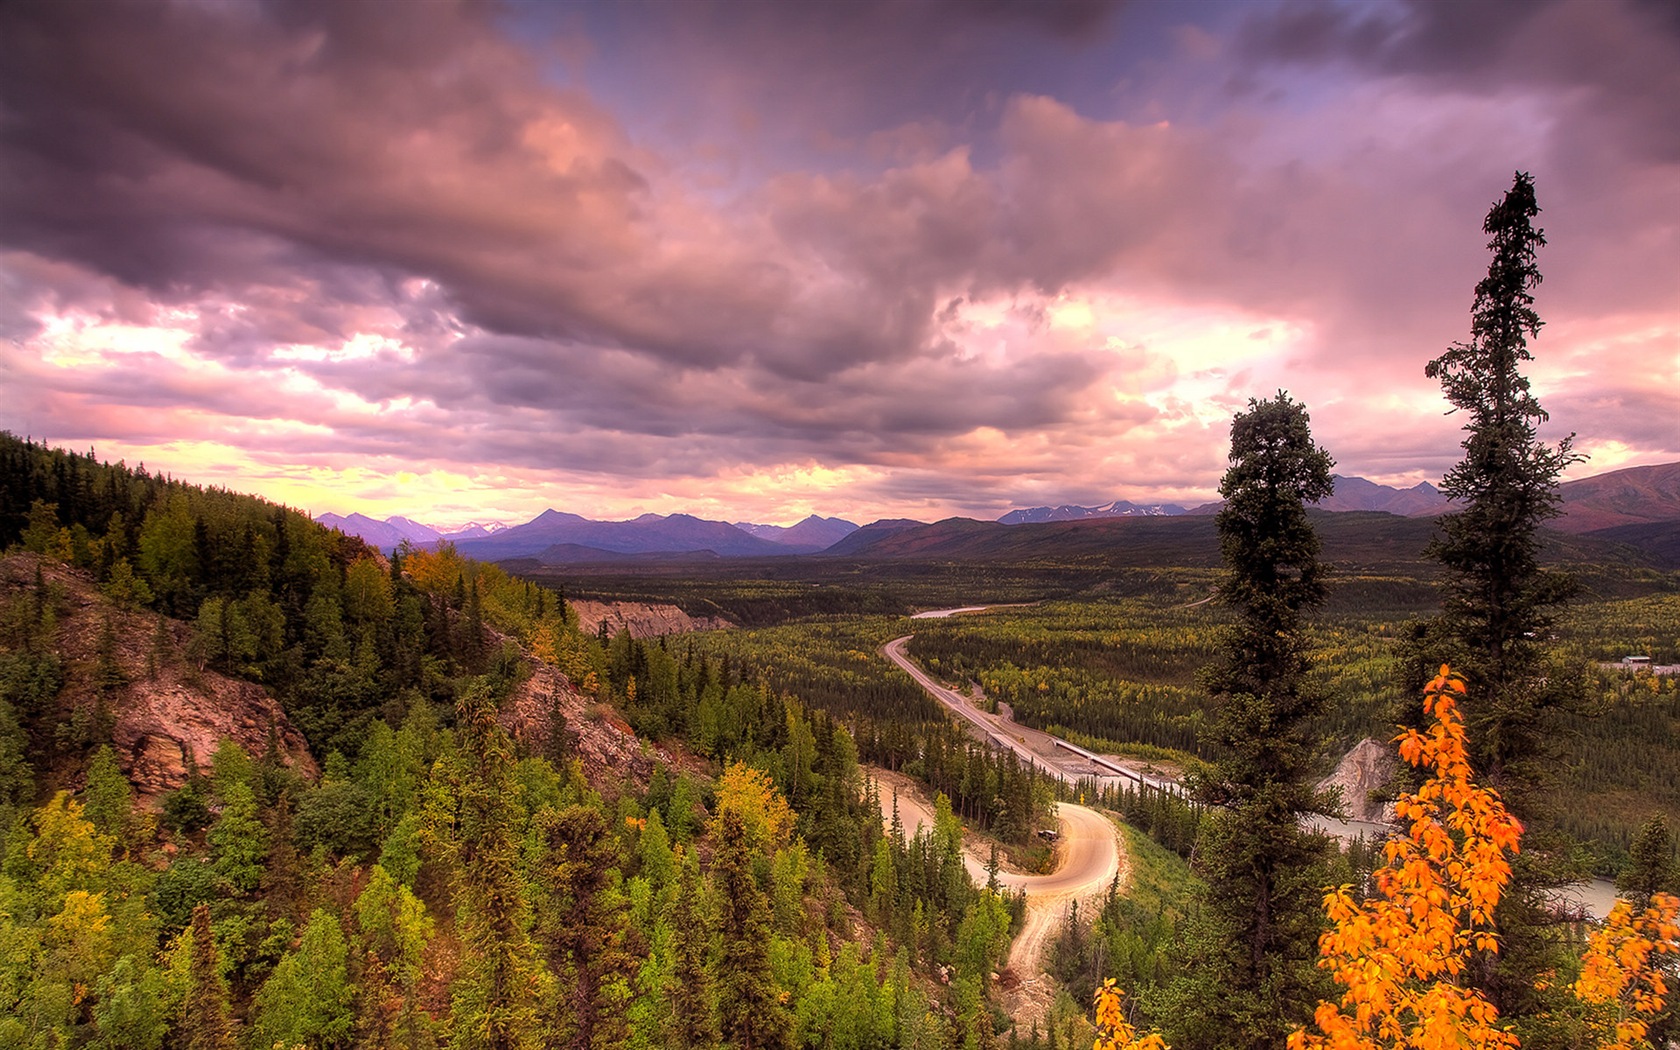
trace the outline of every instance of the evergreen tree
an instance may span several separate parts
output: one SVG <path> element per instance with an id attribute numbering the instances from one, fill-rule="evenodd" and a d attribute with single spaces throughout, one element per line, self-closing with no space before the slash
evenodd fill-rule
<path id="1" fill-rule="evenodd" d="M 1560 699 L 1548 688 L 1543 660 L 1552 625 L 1574 587 L 1569 579 L 1540 568 L 1540 526 L 1559 512 L 1557 486 L 1562 470 L 1580 458 L 1571 450 L 1572 436 L 1554 447 L 1537 440 L 1536 427 L 1548 419 L 1519 368 L 1533 358 L 1526 345 L 1542 326 L 1531 290 L 1542 281 L 1535 255 L 1546 239 L 1531 221 L 1539 212 L 1531 176 L 1518 172 L 1510 192 L 1488 212 L 1484 225 L 1494 259 L 1475 292 L 1471 341 L 1455 344 L 1426 367 L 1428 377 L 1438 378 L 1455 411 L 1466 411 L 1464 458 L 1445 475 L 1441 491 L 1464 508 L 1441 519 L 1443 535 L 1428 552 L 1444 566 L 1443 611 L 1435 633 L 1459 652 L 1421 654 L 1420 676 L 1453 655 L 1454 666 L 1465 666 L 1475 702 L 1466 714 L 1474 765 L 1523 817 L 1524 796 L 1537 784 L 1549 723 L 1542 715 Z"/>
<path id="2" fill-rule="evenodd" d="M 747 822 L 736 808 L 723 808 L 715 820 L 714 838 L 717 844 L 712 873 L 721 907 L 720 933 L 723 947 L 719 973 L 718 1001 L 723 1044 L 738 1050 L 783 1050 L 791 1044 L 790 1019 L 781 1005 L 770 961 L 771 911 L 769 900 L 756 881 L 753 870 L 754 857 Z"/>
<path id="3" fill-rule="evenodd" d="M 1322 840 L 1301 824 L 1319 805 L 1310 777 L 1314 742 L 1308 722 L 1322 707 L 1322 697 L 1304 681 L 1308 668 L 1303 613 L 1324 599 L 1324 570 L 1317 559 L 1320 545 L 1304 506 L 1331 494 L 1331 456 L 1313 444 L 1306 408 L 1281 392 L 1273 400 L 1255 401 L 1233 419 L 1229 468 L 1220 485 L 1226 503 L 1216 519 L 1227 571 L 1220 585 L 1220 598 L 1238 615 L 1218 662 L 1204 673 L 1204 682 L 1218 709 L 1207 734 L 1219 757 L 1195 784 L 1195 794 L 1214 813 L 1197 852 L 1206 885 L 1202 912 L 1190 946 L 1191 964 L 1166 995 L 1171 1007 L 1161 1019 L 1181 1050 L 1203 1047 L 1276 1047 L 1292 1027 L 1311 1016 L 1323 984 L 1315 969 Z"/>
<path id="4" fill-rule="evenodd" d="M 578 804 L 556 813 L 548 810 L 541 825 L 547 842 L 540 878 L 547 892 L 540 935 L 547 947 L 551 970 L 559 982 L 560 1008 L 553 1028 L 560 1037 L 548 1045 L 575 1050 L 614 1050 L 623 1046 L 628 1035 L 627 1014 L 639 957 L 630 941 L 629 904 L 620 888 L 619 847 L 599 809 Z"/>
<path id="5" fill-rule="evenodd" d="M 1550 1010 L 1559 985 L 1549 981 L 1550 994 L 1536 987 L 1545 973 L 1561 965 L 1561 938 L 1551 936 L 1547 890 L 1583 877 L 1560 844 L 1534 832 L 1537 817 L 1544 815 L 1544 789 L 1562 715 L 1577 700 L 1570 675 L 1546 662 L 1552 627 L 1574 588 L 1570 578 L 1540 568 L 1541 525 L 1559 512 L 1557 485 L 1563 469 L 1578 459 L 1567 437 L 1554 446 L 1538 441 L 1537 426 L 1548 419 L 1520 368 L 1533 358 L 1527 346 L 1543 324 L 1534 308 L 1533 288 L 1542 281 L 1535 257 L 1546 239 L 1532 221 L 1539 212 L 1532 177 L 1519 171 L 1505 197 L 1488 211 L 1483 227 L 1493 259 L 1474 293 L 1471 340 L 1455 344 L 1426 367 L 1456 410 L 1468 413 L 1463 459 L 1446 474 L 1441 490 L 1464 509 L 1442 518 L 1442 535 L 1427 552 L 1443 565 L 1442 614 L 1415 637 L 1406 661 L 1408 696 L 1443 661 L 1465 668 L 1473 700 L 1465 710 L 1472 764 L 1531 831 L 1496 920 L 1504 944 L 1497 959 L 1483 958 L 1472 978 L 1508 1019 L 1531 1017 Z"/>
<path id="6" fill-rule="evenodd" d="M 678 888 L 673 917 L 674 965 L 673 983 L 670 989 L 673 1019 L 673 1045 L 679 1050 L 706 1050 L 717 1045 L 719 1034 L 714 986 L 707 962 L 712 933 L 695 859 L 691 851 L 684 850 L 679 858 Z"/>
<path id="7" fill-rule="evenodd" d="M 217 950 L 211 928 L 209 905 L 202 903 L 194 908 L 188 934 L 191 940 L 188 968 L 188 988 L 177 1033 L 185 1050 L 233 1050 L 234 1044 L 226 984 L 221 974 Z"/>
<path id="8" fill-rule="evenodd" d="M 453 993 L 453 1046 L 465 1050 L 520 1050 L 535 1045 L 539 970 L 530 938 L 530 905 L 520 867 L 512 742 L 498 724 L 495 698 L 481 681 L 468 688 L 457 703 L 458 722 L 463 742 L 457 789 L 458 815 L 453 842 L 456 862 L 455 906 L 464 962 Z"/>
<path id="9" fill-rule="evenodd" d="M 1628 899 L 1638 913 L 1650 907 L 1652 897 L 1659 893 L 1680 893 L 1680 873 L 1675 862 L 1673 838 L 1662 815 L 1658 813 L 1647 820 L 1630 847 L 1630 864 L 1616 880 L 1617 892 Z"/>

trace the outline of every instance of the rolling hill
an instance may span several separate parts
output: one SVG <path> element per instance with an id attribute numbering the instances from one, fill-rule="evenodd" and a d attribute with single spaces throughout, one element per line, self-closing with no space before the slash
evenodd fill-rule
<path id="1" fill-rule="evenodd" d="M 1222 563 L 1214 516 L 1188 515 L 1173 517 L 1121 517 L 1016 525 L 953 518 L 930 524 L 876 530 L 867 526 L 824 554 L 868 560 L 1017 561 L 1099 559 L 1130 566 L 1216 567 Z M 1371 511 L 1332 512 L 1314 509 L 1309 512 L 1323 544 L 1322 558 L 1343 568 L 1363 571 L 1405 569 L 1430 574 L 1435 568 L 1422 554 L 1437 530 L 1434 519 Z M 1548 559 L 1568 563 L 1590 562 L 1639 568 L 1661 568 L 1660 559 L 1612 538 L 1550 533 L 1547 538 Z"/>
<path id="2" fill-rule="evenodd" d="M 1680 521 L 1680 463 L 1626 468 L 1563 484 L 1559 488 L 1563 512 L 1556 526 L 1564 532 L 1585 533 L 1620 526 Z"/>

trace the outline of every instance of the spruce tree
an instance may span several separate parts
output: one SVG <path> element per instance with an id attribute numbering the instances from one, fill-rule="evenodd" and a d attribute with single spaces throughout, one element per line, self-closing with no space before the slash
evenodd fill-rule
<path id="1" fill-rule="evenodd" d="M 232 1050 L 234 1043 L 232 1023 L 229 1012 L 227 987 L 220 972 L 218 954 L 211 927 L 209 905 L 201 903 L 194 908 L 188 935 L 191 939 L 188 967 L 189 984 L 183 1004 L 177 1035 L 184 1050 Z"/>
<path id="2" fill-rule="evenodd" d="M 457 704 L 463 763 L 455 786 L 458 803 L 457 826 L 452 844 L 458 866 L 454 890 L 458 932 L 463 950 L 463 966 L 453 989 L 452 1046 L 464 1050 L 523 1050 L 536 1045 L 537 998 L 540 970 L 530 938 L 531 912 L 525 879 L 521 875 L 515 764 L 511 740 L 497 722 L 496 698 L 481 680 L 468 687 Z"/>
<path id="3" fill-rule="evenodd" d="M 753 874 L 753 852 L 746 822 L 735 808 L 724 808 L 714 820 L 716 847 L 712 872 L 721 906 L 720 933 L 723 947 L 718 976 L 718 1000 L 723 1044 L 738 1050 L 781 1050 L 791 1045 L 791 1020 L 781 1004 L 769 954 L 772 927 L 770 902 Z"/>
<path id="4" fill-rule="evenodd" d="M 694 855 L 686 849 L 678 858 L 679 876 L 672 924 L 674 943 L 674 979 L 670 990 L 672 1013 L 672 1044 L 679 1050 L 707 1050 L 717 1045 L 719 1034 L 712 974 L 707 965 L 712 929 Z"/>
<path id="5" fill-rule="evenodd" d="M 1555 622 L 1574 587 L 1570 578 L 1541 568 L 1541 525 L 1559 513 L 1557 485 L 1563 469 L 1579 459 L 1567 437 L 1554 446 L 1538 440 L 1536 427 L 1549 419 L 1520 369 L 1533 358 L 1527 344 L 1542 328 L 1532 292 L 1541 281 L 1536 252 L 1547 242 L 1532 222 L 1539 211 L 1531 176 L 1518 171 L 1511 188 L 1488 212 L 1483 227 L 1493 259 L 1474 293 L 1471 340 L 1455 344 L 1426 366 L 1455 410 L 1466 414 L 1463 459 L 1444 476 L 1441 490 L 1463 508 L 1441 519 L 1441 534 L 1427 552 L 1443 566 L 1441 615 L 1415 636 L 1406 656 L 1407 696 L 1444 661 L 1461 670 L 1470 685 L 1465 714 L 1473 768 L 1530 830 L 1496 919 L 1503 942 L 1498 956 L 1481 958 L 1472 977 L 1504 1016 L 1521 1020 L 1553 1008 L 1539 985 L 1545 973 L 1561 964 L 1560 939 L 1551 935 L 1549 889 L 1585 876 L 1569 862 L 1564 845 L 1535 826 L 1544 813 L 1548 763 L 1563 715 L 1577 699 L 1568 673 L 1547 663 L 1547 646 Z M 1525 1033 L 1525 1046 L 1541 1038 L 1537 1031 Z"/>
<path id="6" fill-rule="evenodd" d="M 548 953 L 550 970 L 558 982 L 559 1001 L 547 1045 L 568 1050 L 618 1050 L 629 1038 L 628 1013 L 642 946 L 634 942 L 628 902 L 620 886 L 621 849 L 598 807 L 576 805 L 540 814 L 539 827 L 546 843 L 538 878 L 544 892 L 540 897 L 538 933 Z"/>
<path id="7" fill-rule="evenodd" d="M 1538 440 L 1537 426 L 1548 419 L 1520 368 L 1533 358 L 1527 344 L 1543 325 L 1534 307 L 1533 289 L 1542 281 L 1535 257 L 1546 238 L 1531 222 L 1539 212 L 1531 176 L 1519 172 L 1506 196 L 1491 208 L 1483 224 L 1494 259 L 1475 290 L 1471 341 L 1456 343 L 1426 366 L 1426 375 L 1439 380 L 1453 410 L 1467 413 L 1462 460 L 1445 475 L 1441 491 L 1464 508 L 1441 519 L 1442 535 L 1428 551 L 1444 567 L 1442 611 L 1435 637 L 1458 651 L 1422 655 L 1422 663 L 1437 665 L 1450 656 L 1466 676 L 1474 702 L 1465 713 L 1474 769 L 1522 815 L 1526 797 L 1538 785 L 1549 725 L 1545 711 L 1560 699 L 1548 687 L 1544 656 L 1553 624 L 1573 589 L 1570 579 L 1540 568 L 1541 524 L 1559 513 L 1557 485 L 1563 469 L 1579 459 L 1567 437 L 1554 447 Z"/>
<path id="8" fill-rule="evenodd" d="M 1324 988 L 1315 966 L 1322 839 L 1304 828 L 1303 819 L 1321 808 L 1310 777 L 1314 743 L 1308 721 L 1322 709 L 1322 696 L 1308 685 L 1304 612 L 1323 601 L 1324 569 L 1318 561 L 1319 541 L 1304 507 L 1331 494 L 1331 456 L 1313 444 L 1306 408 L 1281 392 L 1273 400 L 1255 401 L 1233 419 L 1228 469 L 1219 488 L 1226 503 L 1216 519 L 1226 568 L 1219 597 L 1237 616 L 1218 661 L 1202 677 L 1217 709 L 1206 736 L 1218 758 L 1194 783 L 1196 796 L 1213 814 L 1196 855 L 1207 888 L 1184 977 L 1167 990 L 1161 1020 L 1179 1047 L 1280 1047 L 1291 1027 L 1308 1019 Z"/>

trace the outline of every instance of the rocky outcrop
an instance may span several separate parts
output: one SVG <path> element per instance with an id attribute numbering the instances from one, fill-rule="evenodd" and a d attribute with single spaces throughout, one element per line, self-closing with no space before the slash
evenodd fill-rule
<path id="1" fill-rule="evenodd" d="M 674 605 L 627 602 L 606 603 L 586 600 L 567 600 L 578 616 L 581 630 L 589 634 L 596 634 L 601 623 L 606 623 L 609 634 L 615 634 L 621 629 L 628 629 L 631 636 L 639 638 L 725 628 L 733 625 L 721 617 L 693 617 Z"/>
<path id="2" fill-rule="evenodd" d="M 232 740 L 254 757 L 265 755 L 271 739 L 287 765 L 312 780 L 319 772 L 303 738 L 274 699 L 257 685 L 206 672 L 182 674 L 176 666 L 147 681 L 132 683 L 118 701 L 111 741 L 138 795 L 157 797 L 184 784 L 193 761 L 205 765 L 222 740 Z"/>
<path id="3" fill-rule="evenodd" d="M 310 779 L 319 773 L 304 739 L 277 702 L 261 686 L 198 668 L 184 657 L 192 630 L 185 624 L 147 612 L 120 609 L 111 603 L 86 575 L 54 561 L 23 553 L 0 557 L 0 592 L 9 597 L 34 589 L 37 569 L 57 600 L 56 645 L 65 667 L 65 684 L 58 697 L 60 721 L 68 725 L 104 725 L 119 762 L 142 800 L 152 801 L 185 783 L 191 763 L 206 765 L 222 739 L 234 741 L 256 758 L 274 747 L 283 762 Z M 101 648 L 117 673 L 99 688 Z"/>
<path id="4" fill-rule="evenodd" d="M 564 754 L 577 757 L 591 783 L 600 783 L 600 774 L 610 771 L 615 777 L 631 779 L 644 786 L 653 772 L 656 759 L 668 763 L 670 758 L 646 746 L 612 708 L 576 691 L 565 675 L 548 664 L 532 662 L 529 675 L 502 706 L 500 720 L 504 728 L 529 752 L 544 754 Z"/>
<path id="5" fill-rule="evenodd" d="M 1320 791 L 1339 789 L 1344 814 L 1351 820 L 1380 823 L 1391 822 L 1394 817 L 1394 802 L 1382 799 L 1397 771 L 1396 758 L 1392 749 L 1367 737 L 1360 742 L 1342 758 L 1335 771 L 1318 785 Z"/>

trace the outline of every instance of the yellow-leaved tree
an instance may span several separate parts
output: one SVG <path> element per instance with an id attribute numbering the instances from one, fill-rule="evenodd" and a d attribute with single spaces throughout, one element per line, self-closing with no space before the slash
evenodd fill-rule
<path id="1" fill-rule="evenodd" d="M 1359 902 L 1348 885 L 1331 892 L 1324 903 L 1333 927 L 1320 938 L 1321 963 L 1346 990 L 1339 1004 L 1321 1003 L 1314 1016 L 1319 1033 L 1299 1031 L 1290 1036 L 1290 1050 L 1389 1048 L 1501 1048 L 1518 1046 L 1516 1038 L 1498 1025 L 1496 1009 L 1477 991 L 1458 982 L 1473 953 L 1499 950 L 1492 915 L 1510 875 L 1510 857 L 1516 853 L 1522 828 L 1494 792 L 1473 783 L 1457 700 L 1465 691 L 1464 681 L 1444 666 L 1425 689 L 1424 709 L 1435 721 L 1424 731 L 1408 730 L 1398 738 L 1400 754 L 1408 763 L 1434 771 L 1417 792 L 1400 798 L 1396 817 L 1410 823 L 1409 833 L 1386 844 L 1386 866 L 1373 874 L 1378 896 Z"/>
<path id="2" fill-rule="evenodd" d="M 1113 979 L 1109 979 L 1095 993 L 1095 1018 L 1098 1031 L 1093 1050 L 1170 1050 L 1161 1035 L 1153 1033 L 1140 1037 L 1134 1027 L 1125 1019 L 1121 1004 L 1122 993 Z"/>
<path id="3" fill-rule="evenodd" d="M 1321 1002 L 1315 1014 L 1316 1031 L 1299 1030 L 1288 1037 L 1289 1050 L 1488 1050 L 1519 1047 L 1517 1037 L 1500 1024 L 1496 1008 L 1464 980 L 1468 963 L 1478 954 L 1499 951 L 1493 912 L 1511 876 L 1510 858 L 1518 851 L 1522 828 L 1495 793 L 1472 782 L 1458 700 L 1465 692 L 1464 681 L 1445 666 L 1425 690 L 1424 708 L 1434 724 L 1397 737 L 1402 758 L 1433 773 L 1417 792 L 1399 800 L 1396 814 L 1410 829 L 1386 844 L 1386 865 L 1373 874 L 1376 897 L 1357 901 L 1348 885 L 1327 894 L 1324 909 L 1333 926 L 1320 937 L 1320 963 L 1345 990 L 1339 1003 Z M 1657 956 L 1680 951 L 1680 899 L 1658 893 L 1640 914 L 1623 900 L 1590 939 L 1573 992 L 1580 1009 L 1580 1045 L 1613 1050 L 1646 1049 L 1649 1021 L 1662 1009 L 1668 988 Z M 1096 992 L 1097 1050 L 1167 1050 L 1159 1036 L 1140 1037 L 1121 1015 L 1119 990 L 1110 982 Z"/>
<path id="4" fill-rule="evenodd" d="M 1618 899 L 1604 927 L 1592 934 L 1580 974 L 1572 989 L 1585 1008 L 1585 1021 L 1601 1050 L 1637 1050 L 1649 1046 L 1647 1036 L 1651 1020 L 1663 1007 L 1668 985 L 1654 956 L 1680 952 L 1679 897 L 1656 893 L 1646 909 L 1636 915 L 1630 902 Z"/>

